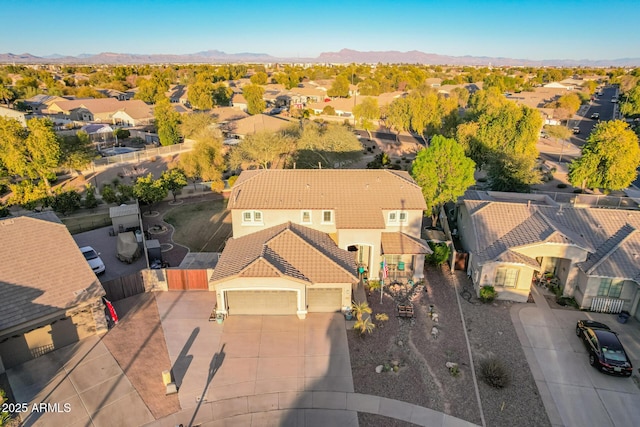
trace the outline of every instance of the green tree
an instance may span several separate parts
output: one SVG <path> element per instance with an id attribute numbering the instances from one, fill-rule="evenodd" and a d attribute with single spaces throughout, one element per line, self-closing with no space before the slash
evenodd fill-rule
<path id="1" fill-rule="evenodd" d="M 557 142 L 561 140 L 562 148 L 561 153 L 559 159 L 560 163 L 562 160 L 562 154 L 564 147 L 564 142 L 569 139 L 572 135 L 572 131 L 566 127 L 561 125 L 545 125 L 544 128 L 548 135 Z"/>
<path id="2" fill-rule="evenodd" d="M 68 190 L 70 191 L 63 192 L 56 195 L 53 200 L 52 206 L 55 211 L 60 213 L 64 216 L 77 210 L 81 207 L 81 195 L 77 191 L 73 190 Z"/>
<path id="3" fill-rule="evenodd" d="M 261 71 L 254 74 L 250 77 L 251 84 L 252 83 L 258 85 L 266 85 L 268 80 L 268 77 L 266 73 Z"/>
<path id="4" fill-rule="evenodd" d="M 47 119 L 32 119 L 27 122 L 28 129 L 24 129 L 17 120 L 0 117 L 0 162 L 9 174 L 32 180 L 39 179 L 44 186 L 47 196 L 53 196 L 49 179 L 59 165 L 61 155 L 60 142 L 54 131 L 52 122 Z"/>
<path id="5" fill-rule="evenodd" d="M 640 115 L 640 84 L 638 84 L 625 94 L 624 99 L 620 103 L 620 110 L 623 115 L 628 116 Z"/>
<path id="6" fill-rule="evenodd" d="M 140 202 L 149 206 L 149 211 L 151 213 L 152 205 L 166 198 L 168 194 L 168 190 L 165 185 L 164 181 L 160 179 L 156 180 L 150 172 L 146 177 L 139 177 L 136 181 L 133 187 L 133 191 L 134 195 Z"/>
<path id="7" fill-rule="evenodd" d="M 334 124 L 325 124 L 307 123 L 304 127 L 300 135 L 295 144 L 295 149 L 294 158 L 296 163 L 296 167 L 305 168 L 318 168 L 320 163 L 323 168 L 328 168 L 341 167 L 342 165 L 356 161 L 362 157 L 362 146 L 360 142 L 352 132 L 345 126 Z"/>
<path id="8" fill-rule="evenodd" d="M 78 131 L 75 135 L 65 136 L 60 139 L 60 148 L 61 152 L 60 161 L 60 165 L 71 171 L 78 171 L 83 169 L 88 166 L 96 154 L 94 146 L 87 133 L 83 131 Z"/>
<path id="9" fill-rule="evenodd" d="M 340 97 L 345 98 L 349 97 L 349 91 L 350 87 L 349 85 L 349 81 L 346 76 L 338 75 L 332 85 L 327 91 L 327 95 L 331 97 Z"/>
<path id="10" fill-rule="evenodd" d="M 180 142 L 179 124 L 180 120 L 180 114 L 173 109 L 168 99 L 166 98 L 157 103 L 154 111 L 155 123 L 161 145 L 166 146 L 176 144 Z"/>
<path id="11" fill-rule="evenodd" d="M 208 110 L 213 108 L 214 104 L 213 94 L 215 90 L 213 83 L 207 80 L 202 79 L 189 86 L 188 95 L 187 93 L 188 100 L 192 107 L 197 110 Z"/>
<path id="12" fill-rule="evenodd" d="M 181 115 L 180 132 L 183 137 L 191 139 L 195 137 L 204 130 L 209 129 L 215 125 L 215 120 L 211 115 L 201 112 L 195 112 Z"/>
<path id="13" fill-rule="evenodd" d="M 164 186 L 171 192 L 175 203 L 177 197 L 177 193 L 188 184 L 185 174 L 181 169 L 177 168 L 167 170 L 163 171 L 160 179 L 164 182 Z"/>
<path id="14" fill-rule="evenodd" d="M 243 87 L 242 89 L 244 98 L 247 102 L 247 110 L 249 114 L 253 115 L 262 113 L 266 109 L 266 104 L 263 98 L 264 96 L 264 89 L 262 86 L 251 84 Z"/>
<path id="15" fill-rule="evenodd" d="M 582 156 L 572 162 L 569 166 L 569 180 L 575 187 L 601 188 L 607 190 L 621 190 L 629 186 L 637 176 L 637 169 L 640 165 L 640 149 L 637 136 L 624 121 L 617 120 L 598 123 L 594 128 L 583 147 Z"/>
<path id="16" fill-rule="evenodd" d="M 203 128 L 190 136 L 197 140 L 191 151 L 181 155 L 178 162 L 179 167 L 184 173 L 187 178 L 193 181 L 195 190 L 195 182 L 200 179 L 212 183 L 210 188 L 214 191 L 221 191 L 224 186 L 222 179 L 222 173 L 225 167 L 222 143 L 221 138 L 209 128 Z"/>
<path id="17" fill-rule="evenodd" d="M 374 121 L 380 119 L 380 109 L 376 98 L 365 97 L 362 102 L 354 107 L 353 112 L 360 127 L 367 131 L 369 138 L 371 138 L 371 131 L 376 129 Z"/>
<path id="18" fill-rule="evenodd" d="M 125 139 L 129 138 L 130 136 L 130 131 L 126 129 L 120 128 L 115 128 L 113 132 L 114 137 L 120 142 Z"/>
<path id="19" fill-rule="evenodd" d="M 421 150 L 417 155 L 412 166 L 411 174 L 421 188 L 427 205 L 427 209 L 432 216 L 432 220 L 435 224 L 439 210 L 446 202 L 455 201 L 475 182 L 474 176 L 475 164 L 471 159 L 465 156 L 464 148 L 453 139 L 446 138 L 437 134 L 432 139 L 429 147 Z"/>
<path id="20" fill-rule="evenodd" d="M 275 133 L 271 132 L 259 132 L 248 136 L 233 148 L 229 156 L 229 162 L 231 167 L 235 169 L 245 166 L 257 166 L 266 169 L 276 160 L 282 155 L 290 151 L 292 144 L 291 139 L 279 132 Z"/>
<path id="21" fill-rule="evenodd" d="M 539 173 L 534 169 L 538 153 L 536 146 L 543 121 L 538 111 L 525 106 L 519 106 L 494 91 L 478 91 L 471 99 L 467 122 L 459 126 L 456 136 L 476 164 L 482 167 L 486 166 L 492 189 L 498 191 L 527 191 L 530 185 L 539 182 Z"/>
<path id="22" fill-rule="evenodd" d="M 212 94 L 215 105 L 220 106 L 229 106 L 233 92 L 234 91 L 223 83 L 219 83 L 214 86 L 213 94 Z"/>

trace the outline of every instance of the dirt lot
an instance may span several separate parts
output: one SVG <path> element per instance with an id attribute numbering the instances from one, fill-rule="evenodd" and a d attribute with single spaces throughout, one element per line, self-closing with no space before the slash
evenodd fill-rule
<path id="1" fill-rule="evenodd" d="M 164 222 L 171 224 L 176 228 L 172 238 L 175 242 L 187 247 L 194 252 L 221 252 L 225 242 L 231 234 L 231 217 L 230 212 L 226 210 L 226 200 L 207 200 L 189 203 L 185 202 L 183 205 L 170 207 L 163 217 Z"/>
<path id="2" fill-rule="evenodd" d="M 446 270 L 430 267 L 424 272 L 427 278 L 423 287 L 416 294 L 413 300 L 415 319 L 396 318 L 397 304 L 387 293 L 381 305 L 379 293 L 369 296 L 369 303 L 375 313 L 387 313 L 389 322 L 374 321 L 378 326 L 371 335 L 361 338 L 354 332 L 348 334 L 355 391 L 396 399 L 424 406 L 481 425 L 481 420 L 475 392 L 466 342 L 453 281 L 457 279 L 466 298 L 462 300 L 476 371 L 480 360 L 494 354 L 503 358 L 512 376 L 510 386 L 500 390 L 494 389 L 478 380 L 484 416 L 488 426 L 544 426 L 550 424 L 510 318 L 509 309 L 512 303 L 481 304 L 465 287 L 468 281 L 464 273 L 458 272 L 452 277 Z M 359 413 L 360 425 L 406 426 L 410 424 Z M 392 364 L 398 362 L 399 372 L 375 372 L 376 365 Z M 447 361 L 457 363 L 460 372 L 453 376 L 446 366 Z M 437 324 L 428 316 L 430 304 L 439 318 Z M 437 338 L 433 337 L 431 329 L 435 326 L 438 330 Z"/>

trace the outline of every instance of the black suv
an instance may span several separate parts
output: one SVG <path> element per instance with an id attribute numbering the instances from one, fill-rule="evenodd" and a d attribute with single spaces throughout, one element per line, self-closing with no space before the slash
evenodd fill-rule
<path id="1" fill-rule="evenodd" d="M 624 376 L 631 377 L 633 368 L 631 363 L 616 333 L 612 331 L 606 324 L 590 320 L 578 320 L 576 327 L 576 335 L 581 338 L 589 354 L 589 361 L 591 365 L 605 373 Z"/>

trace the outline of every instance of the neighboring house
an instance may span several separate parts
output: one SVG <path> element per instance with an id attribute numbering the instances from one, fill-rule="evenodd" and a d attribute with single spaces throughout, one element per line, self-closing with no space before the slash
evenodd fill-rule
<path id="1" fill-rule="evenodd" d="M 388 170 L 252 170 L 242 172 L 233 187 L 228 206 L 232 214 L 233 236 L 237 239 L 265 229 L 289 222 L 311 228 L 328 234 L 339 248 L 352 251 L 356 263 L 368 272 L 368 278 L 378 279 L 383 258 L 389 267 L 391 279 L 398 277 L 419 279 L 424 277 L 424 254 L 432 253 L 426 241 L 421 239 L 422 218 L 426 205 L 420 188 L 407 172 Z"/>
<path id="2" fill-rule="evenodd" d="M 52 213 L 37 215 L 0 219 L 0 372 L 51 351 L 73 343 L 86 337 L 106 331 L 104 308 L 101 299 L 105 292 L 68 230 Z"/>
<path id="3" fill-rule="evenodd" d="M 62 97 L 42 94 L 39 94 L 24 100 L 24 104 L 29 108 L 35 113 L 41 113 L 49 108 L 50 105 L 54 102 L 63 101 L 67 101 L 68 99 Z"/>
<path id="4" fill-rule="evenodd" d="M 1 106 L 0 107 L 0 117 L 3 117 L 7 119 L 14 119 L 18 121 L 23 127 L 27 127 L 27 120 L 33 117 L 30 114 Z"/>
<path id="5" fill-rule="evenodd" d="M 108 98 L 92 99 L 85 99 L 58 101 L 52 103 L 46 112 L 55 116 L 77 121 L 100 122 L 130 126 L 134 126 L 146 124 L 152 121 L 153 117 L 152 108 L 141 100 L 119 101 L 113 98 Z"/>
<path id="6" fill-rule="evenodd" d="M 526 301 L 531 286 L 538 275 L 548 273 L 556 278 L 566 297 L 574 297 L 581 308 L 616 312 L 626 309 L 640 319 L 640 211 L 579 207 L 560 205 L 546 196 L 526 194 L 468 191 L 458 206 L 457 225 L 463 247 L 470 255 L 467 272 L 477 289 L 486 285 L 495 286 L 500 298 L 521 301 Z"/>
<path id="7" fill-rule="evenodd" d="M 240 93 L 234 93 L 232 96 L 231 102 L 231 106 L 234 108 L 247 112 L 248 108 L 248 105 L 246 100 L 242 94 Z"/>
<path id="8" fill-rule="evenodd" d="M 186 85 L 181 85 L 173 85 L 166 94 L 169 99 L 171 103 L 179 103 L 183 105 L 189 106 L 188 95 L 188 90 Z"/>
<path id="9" fill-rule="evenodd" d="M 568 90 L 574 90 L 575 86 L 571 84 L 565 84 L 558 82 L 553 82 L 543 85 L 544 88 L 546 88 L 563 89 Z"/>
<path id="10" fill-rule="evenodd" d="M 120 101 L 123 101 L 131 99 L 131 96 L 127 93 L 112 89 L 97 89 L 97 91 L 101 93 L 110 98 L 112 98 L 116 99 Z"/>
<path id="11" fill-rule="evenodd" d="M 358 281 L 356 264 L 352 254 L 346 250 L 339 248 L 327 234 L 304 226 L 288 222 L 267 228 L 263 228 L 250 234 L 228 240 L 209 282 L 209 290 L 217 293 L 217 312 L 230 315 L 257 314 L 286 315 L 295 314 L 303 320 L 308 312 L 335 312 L 351 305 L 352 288 Z"/>

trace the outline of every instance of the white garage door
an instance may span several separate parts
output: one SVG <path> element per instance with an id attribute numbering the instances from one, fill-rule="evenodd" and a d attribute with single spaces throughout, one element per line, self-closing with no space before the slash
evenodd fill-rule
<path id="1" fill-rule="evenodd" d="M 229 315 L 287 315 L 296 314 L 297 310 L 297 306 L 296 302 L 297 296 L 297 292 L 293 291 L 226 291 L 227 303 Z"/>
<path id="2" fill-rule="evenodd" d="M 307 290 L 307 296 L 308 312 L 336 312 L 341 310 L 342 306 L 342 289 L 336 288 L 311 288 Z"/>

